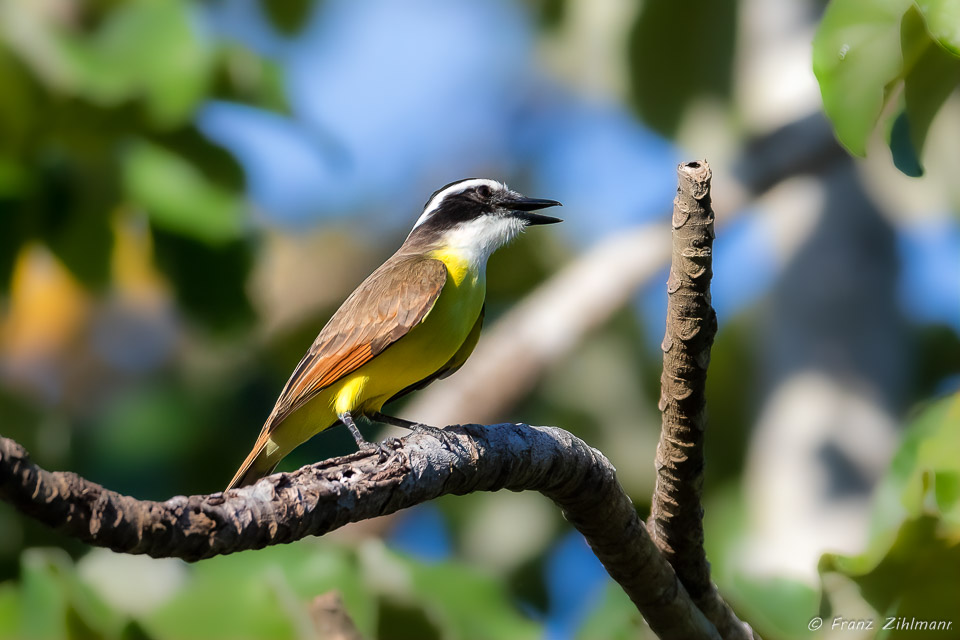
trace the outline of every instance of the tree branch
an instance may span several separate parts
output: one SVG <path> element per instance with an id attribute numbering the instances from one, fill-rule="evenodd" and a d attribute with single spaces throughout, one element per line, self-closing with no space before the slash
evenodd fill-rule
<path id="1" fill-rule="evenodd" d="M 713 214 L 709 194 L 711 171 L 705 162 L 690 162 L 678 166 L 679 185 L 673 213 L 673 258 L 667 284 L 668 304 L 665 335 L 662 344 L 663 366 L 659 407 L 663 415 L 661 436 L 655 461 L 658 473 L 652 508 L 653 536 L 693 597 L 700 597 L 710 585 L 709 567 L 704 554 L 701 499 L 704 467 L 703 440 L 705 424 L 705 384 L 711 346 L 717 329 L 716 315 L 711 306 L 709 285 L 712 275 Z"/>
<path id="2" fill-rule="evenodd" d="M 580 531 L 613 578 L 622 586 L 660 638 L 720 638 L 715 629 L 692 601 L 673 570 L 654 545 L 605 457 L 566 431 L 556 428 L 504 424 L 457 426 L 434 432 L 421 432 L 385 443 L 383 455 L 368 451 L 316 463 L 292 473 L 275 474 L 249 487 L 208 495 L 178 496 L 164 502 L 143 501 L 115 493 L 72 473 L 45 471 L 32 463 L 23 447 L 11 440 L 0 437 L 0 496 L 27 514 L 74 538 L 121 552 L 192 560 L 298 540 L 309 535 L 321 535 L 349 523 L 390 513 L 445 495 L 504 489 L 539 491 L 559 505 L 567 519 Z"/>
<path id="3" fill-rule="evenodd" d="M 717 628 L 723 638 L 751 638 L 753 631 L 738 619 L 720 596 L 712 582 L 703 544 L 704 539 L 701 501 L 704 469 L 705 385 L 711 347 L 717 330 L 716 314 L 711 305 L 710 290 L 714 220 L 710 195 L 711 171 L 706 161 L 681 163 L 678 167 L 678 188 L 673 211 L 673 252 L 667 285 L 668 303 L 665 335 L 662 343 L 663 366 L 659 407 L 662 413 L 662 429 L 656 457 L 657 479 L 651 507 L 651 535 L 699 607 Z"/>

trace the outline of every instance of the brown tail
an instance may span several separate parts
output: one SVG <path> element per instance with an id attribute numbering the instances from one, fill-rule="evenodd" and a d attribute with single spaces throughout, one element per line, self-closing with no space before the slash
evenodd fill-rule
<path id="1" fill-rule="evenodd" d="M 270 441 L 270 432 L 268 428 L 269 421 L 262 430 L 251 452 L 244 461 L 227 487 L 227 490 L 252 484 L 261 478 L 271 474 L 283 456 L 267 454 L 267 446 Z M 274 446 L 274 454 L 279 453 Z"/>
<path id="2" fill-rule="evenodd" d="M 279 463 L 298 443 L 293 443 L 282 447 L 278 441 L 273 440 L 271 436 L 276 433 L 277 425 L 272 422 L 272 415 L 263 428 L 251 452 L 244 461 L 226 489 L 227 490 L 252 484 L 261 478 L 273 473 Z M 324 428 L 340 423 L 338 420 Z"/>
<path id="3" fill-rule="evenodd" d="M 256 465 L 257 457 L 253 455 L 256 451 L 250 453 L 250 455 L 237 472 L 225 490 L 237 488 L 253 484 L 262 477 L 272 474 L 279 461 L 274 463 L 268 467 L 260 468 Z"/>

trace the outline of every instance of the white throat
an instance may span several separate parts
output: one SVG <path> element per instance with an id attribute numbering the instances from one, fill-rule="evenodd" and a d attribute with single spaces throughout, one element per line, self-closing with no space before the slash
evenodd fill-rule
<path id="1" fill-rule="evenodd" d="M 459 224 L 444 233 L 439 244 L 446 250 L 451 250 L 469 262 L 472 269 L 483 269 L 492 253 L 509 242 L 523 231 L 526 225 L 522 220 L 511 216 L 486 215 Z"/>

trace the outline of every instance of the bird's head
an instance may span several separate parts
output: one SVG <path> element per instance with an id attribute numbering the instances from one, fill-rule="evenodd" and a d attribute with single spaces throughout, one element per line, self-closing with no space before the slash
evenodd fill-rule
<path id="1" fill-rule="evenodd" d="M 514 238 L 528 226 L 561 222 L 559 218 L 536 213 L 540 209 L 562 205 L 554 200 L 528 198 L 497 181 L 489 179 L 471 178 L 451 183 L 434 192 L 428 200 L 407 241 L 468 251 L 484 263 L 491 253 Z"/>

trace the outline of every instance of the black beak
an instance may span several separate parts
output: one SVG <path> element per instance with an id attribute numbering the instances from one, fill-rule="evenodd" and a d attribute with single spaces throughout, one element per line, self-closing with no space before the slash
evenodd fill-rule
<path id="1" fill-rule="evenodd" d="M 523 196 L 511 198 L 502 203 L 502 206 L 512 211 L 515 217 L 525 221 L 529 225 L 553 224 L 554 223 L 562 222 L 562 219 L 551 216 L 533 213 L 533 211 L 549 207 L 558 206 L 563 206 L 560 202 L 554 200 L 544 199 L 527 198 Z"/>

